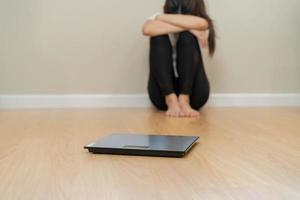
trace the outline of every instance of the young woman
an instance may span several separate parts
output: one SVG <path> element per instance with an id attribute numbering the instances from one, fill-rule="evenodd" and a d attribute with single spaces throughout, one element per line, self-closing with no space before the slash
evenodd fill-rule
<path id="1" fill-rule="evenodd" d="M 159 13 L 152 16 L 143 24 L 143 34 L 150 37 L 150 72 L 148 84 L 148 92 L 151 102 L 160 110 L 166 110 L 167 116 L 176 117 L 195 117 L 199 115 L 198 111 L 208 100 L 210 88 L 203 64 L 200 45 L 204 48 L 208 46 L 210 55 L 213 55 L 215 48 L 215 32 L 213 22 L 206 12 L 205 5 L 203 0 L 166 0 L 164 7 L 164 14 Z"/>

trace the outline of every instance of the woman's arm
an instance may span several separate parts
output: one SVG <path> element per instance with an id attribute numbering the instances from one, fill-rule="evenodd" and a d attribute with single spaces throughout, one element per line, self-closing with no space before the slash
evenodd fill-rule
<path id="1" fill-rule="evenodd" d="M 186 30 L 191 30 L 191 29 L 203 31 L 208 29 L 208 21 L 203 18 L 196 16 L 191 15 L 173 14 L 161 14 L 156 17 L 156 20 L 158 20 L 172 25 L 181 27 Z"/>
<path id="2" fill-rule="evenodd" d="M 207 48 L 208 46 L 208 40 L 207 31 L 191 30 L 189 31 L 198 39 L 199 45 L 203 48 Z"/>
<path id="3" fill-rule="evenodd" d="M 168 23 L 158 20 L 148 20 L 144 23 L 143 28 L 143 34 L 147 36 L 155 36 L 162 35 L 170 33 L 175 33 L 184 31 L 188 30 L 188 29 L 181 27 Z"/>

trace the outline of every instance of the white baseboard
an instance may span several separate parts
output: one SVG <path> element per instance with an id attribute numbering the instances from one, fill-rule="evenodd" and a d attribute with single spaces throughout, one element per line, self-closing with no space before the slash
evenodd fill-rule
<path id="1" fill-rule="evenodd" d="M 76 94 L 70 95 L 0 95 L 0 108 L 70 108 L 107 107 L 148 107 L 151 105 L 148 99 L 148 96 L 143 94 L 130 94 L 128 95 L 112 94 L 86 95 Z"/>
<path id="2" fill-rule="evenodd" d="M 300 106 L 300 94 L 296 93 L 287 93 L 283 94 L 275 93 L 271 94 L 267 93 L 227 93 L 225 94 L 212 94 L 208 103 L 208 105 L 213 106 L 229 106 L 240 107 L 238 106 L 244 107 L 248 106 L 252 107 L 257 106 L 290 106 L 288 107 L 295 106 Z"/>
<path id="3" fill-rule="evenodd" d="M 150 107 L 151 105 L 147 94 L 111 94 L 89 95 L 80 95 L 74 95 L 0 95 L 0 108 L 85 108 L 108 107 Z M 300 106 L 300 94 L 247 94 L 243 93 L 231 94 L 225 93 L 227 94 L 211 94 L 210 98 L 206 106 L 214 107 L 219 106 L 225 107 L 230 106 L 234 107 L 241 106 L 239 107 L 254 106 Z"/>

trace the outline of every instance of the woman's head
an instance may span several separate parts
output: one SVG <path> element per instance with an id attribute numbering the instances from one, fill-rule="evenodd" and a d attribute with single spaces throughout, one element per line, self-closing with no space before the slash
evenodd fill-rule
<path id="1" fill-rule="evenodd" d="M 206 19 L 209 25 L 209 35 L 208 39 L 209 45 L 209 49 L 210 55 L 214 55 L 216 45 L 215 40 L 216 35 L 215 32 L 214 25 L 212 19 L 208 16 L 205 5 L 204 0 L 166 0 L 164 7 L 164 12 L 170 14 L 180 13 L 184 14 L 188 14 L 198 16 L 203 18 Z"/>

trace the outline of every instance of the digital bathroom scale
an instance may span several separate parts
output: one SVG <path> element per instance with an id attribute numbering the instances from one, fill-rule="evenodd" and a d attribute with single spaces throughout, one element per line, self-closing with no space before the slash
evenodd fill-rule
<path id="1" fill-rule="evenodd" d="M 112 134 L 87 145 L 83 147 L 92 153 L 107 154 L 116 154 L 131 155 L 152 156 L 175 157 L 183 157 L 191 148 L 195 143 L 199 137 L 197 136 L 182 136 L 160 135 L 150 135 L 128 134 Z"/>

